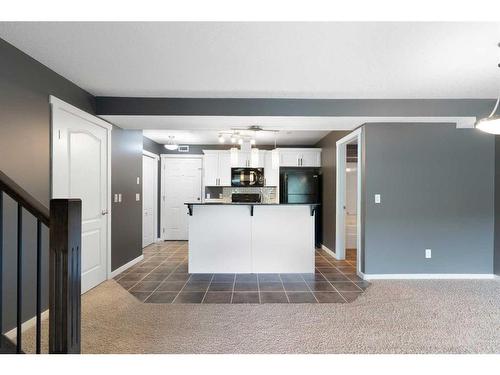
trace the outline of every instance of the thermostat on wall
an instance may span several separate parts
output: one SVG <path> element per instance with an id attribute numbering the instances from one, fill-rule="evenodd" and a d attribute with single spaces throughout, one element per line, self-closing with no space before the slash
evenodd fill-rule
<path id="1" fill-rule="evenodd" d="M 189 145 L 179 145 L 178 148 L 178 152 L 189 152 Z"/>

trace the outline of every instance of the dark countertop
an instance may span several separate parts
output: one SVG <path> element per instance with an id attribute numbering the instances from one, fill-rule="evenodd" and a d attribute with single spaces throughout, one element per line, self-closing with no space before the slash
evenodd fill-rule
<path id="1" fill-rule="evenodd" d="M 301 205 L 312 206 L 318 206 L 322 204 L 318 203 L 266 203 L 262 203 L 240 202 L 235 203 L 211 202 L 195 202 L 193 203 L 183 203 L 186 205 L 220 205 L 241 205 L 262 206 L 297 206 Z"/>

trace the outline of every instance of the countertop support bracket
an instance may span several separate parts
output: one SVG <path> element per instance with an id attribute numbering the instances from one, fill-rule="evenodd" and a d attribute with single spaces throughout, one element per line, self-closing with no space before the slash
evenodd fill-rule
<path id="1" fill-rule="evenodd" d="M 250 205 L 250 214 L 253 218 L 254 214 L 254 205 Z"/>
<path id="2" fill-rule="evenodd" d="M 187 206 L 188 210 L 188 215 L 191 216 L 193 215 L 193 206 L 192 204 L 188 204 Z"/>

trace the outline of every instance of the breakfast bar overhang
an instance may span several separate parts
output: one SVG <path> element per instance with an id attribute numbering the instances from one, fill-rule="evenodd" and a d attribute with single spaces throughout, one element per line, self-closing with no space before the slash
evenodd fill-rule
<path id="1" fill-rule="evenodd" d="M 188 265 L 189 273 L 314 273 L 315 248 L 314 243 L 314 217 L 318 204 L 266 204 L 186 203 L 189 216 L 189 260 Z"/>

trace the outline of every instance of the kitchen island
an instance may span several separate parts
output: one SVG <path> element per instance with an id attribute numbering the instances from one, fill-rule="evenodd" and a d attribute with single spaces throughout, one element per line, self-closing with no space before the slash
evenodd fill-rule
<path id="1" fill-rule="evenodd" d="M 247 203 L 186 203 L 189 216 L 189 256 L 188 269 L 189 273 L 313 273 L 315 261 L 314 230 L 314 217 L 318 204 L 269 204 Z"/>

